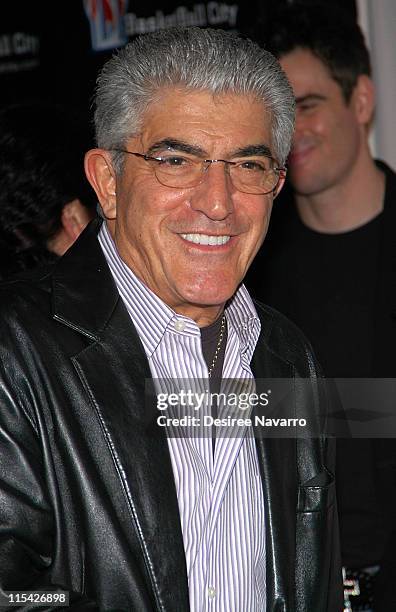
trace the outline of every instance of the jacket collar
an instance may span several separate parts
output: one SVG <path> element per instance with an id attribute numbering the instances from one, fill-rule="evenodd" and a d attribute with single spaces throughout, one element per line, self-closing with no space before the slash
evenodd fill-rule
<path id="1" fill-rule="evenodd" d="M 53 276 L 53 298 L 52 305 L 54 318 L 62 322 L 94 340 L 99 340 L 117 304 L 119 296 L 97 239 L 97 234 L 103 220 L 95 219 L 88 226 L 64 256 L 58 260 Z"/>

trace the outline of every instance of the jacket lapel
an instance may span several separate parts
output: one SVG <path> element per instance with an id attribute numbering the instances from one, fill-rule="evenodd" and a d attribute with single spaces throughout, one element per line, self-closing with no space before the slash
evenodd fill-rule
<path id="1" fill-rule="evenodd" d="M 267 608 L 268 612 L 275 610 L 291 610 L 295 609 L 294 594 L 295 585 L 294 580 L 296 550 L 295 546 L 296 536 L 296 513 L 297 485 L 295 468 L 296 464 L 296 440 L 291 438 L 256 438 L 256 445 L 263 486 L 265 505 L 266 535 L 266 562 L 267 566 L 266 579 Z M 262 331 L 252 361 L 252 368 L 255 378 L 293 378 L 290 365 L 283 361 L 267 348 L 267 336 L 271 327 L 271 320 L 262 321 Z"/>
<path id="2" fill-rule="evenodd" d="M 96 238 L 98 224 L 94 223 L 59 263 L 54 278 L 54 318 L 73 328 L 91 339 L 90 345 L 72 359 L 96 410 L 105 440 L 118 474 L 119 483 L 130 514 L 131 523 L 139 540 L 159 611 L 189 610 L 187 578 L 177 499 L 167 440 L 163 429 L 155 425 L 154 397 L 149 398 L 145 393 L 145 381 L 150 379 L 150 369 L 143 348 L 116 288 Z"/>

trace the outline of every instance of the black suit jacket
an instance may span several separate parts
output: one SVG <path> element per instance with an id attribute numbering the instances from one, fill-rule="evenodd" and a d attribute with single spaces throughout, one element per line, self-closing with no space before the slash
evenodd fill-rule
<path id="1" fill-rule="evenodd" d="M 73 604 L 79 609 L 185 612 L 189 609 L 186 567 L 173 474 L 165 434 L 151 431 L 144 412 L 145 382 L 151 375 L 143 347 L 115 286 L 96 237 L 99 223 L 95 221 L 51 271 L 31 279 L 6 282 L 0 290 L 1 325 L 0 330 L 1 377 L 0 392 L 0 587 L 4 590 L 60 587 L 71 592 Z M 256 441 L 265 497 L 267 564 L 267 612 L 334 612 L 341 609 L 341 588 L 334 481 L 332 475 L 334 459 L 332 441 L 321 437 L 314 439 L 272 439 Z M 296 416 L 318 419 L 327 401 L 318 382 L 316 366 L 304 337 L 291 323 L 267 307 L 257 307 L 262 321 L 262 331 L 253 360 L 254 373 L 261 377 L 310 377 L 310 393 L 297 397 Z"/>

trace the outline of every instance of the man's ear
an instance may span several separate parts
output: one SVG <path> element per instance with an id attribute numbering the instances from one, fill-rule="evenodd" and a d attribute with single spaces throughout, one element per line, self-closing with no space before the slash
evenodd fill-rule
<path id="1" fill-rule="evenodd" d="M 85 172 L 88 180 L 95 191 L 102 209 L 104 216 L 108 219 L 116 219 L 116 177 L 112 162 L 110 153 L 103 149 L 96 148 L 88 151 L 85 156 Z"/>
<path id="2" fill-rule="evenodd" d="M 354 106 L 356 117 L 360 125 L 369 125 L 373 116 L 375 104 L 375 90 L 373 80 L 367 75 L 360 75 L 358 79 L 352 94 L 351 102 Z"/>

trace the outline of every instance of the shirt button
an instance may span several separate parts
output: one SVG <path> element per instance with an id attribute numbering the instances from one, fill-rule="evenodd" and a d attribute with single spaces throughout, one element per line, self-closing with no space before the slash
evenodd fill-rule
<path id="1" fill-rule="evenodd" d="M 208 597 L 211 599 L 215 598 L 216 594 L 216 590 L 213 586 L 209 586 L 211 587 L 208 587 Z"/>
<path id="2" fill-rule="evenodd" d="M 182 332 L 185 330 L 186 324 L 183 320 L 176 320 L 174 324 L 175 331 Z"/>

